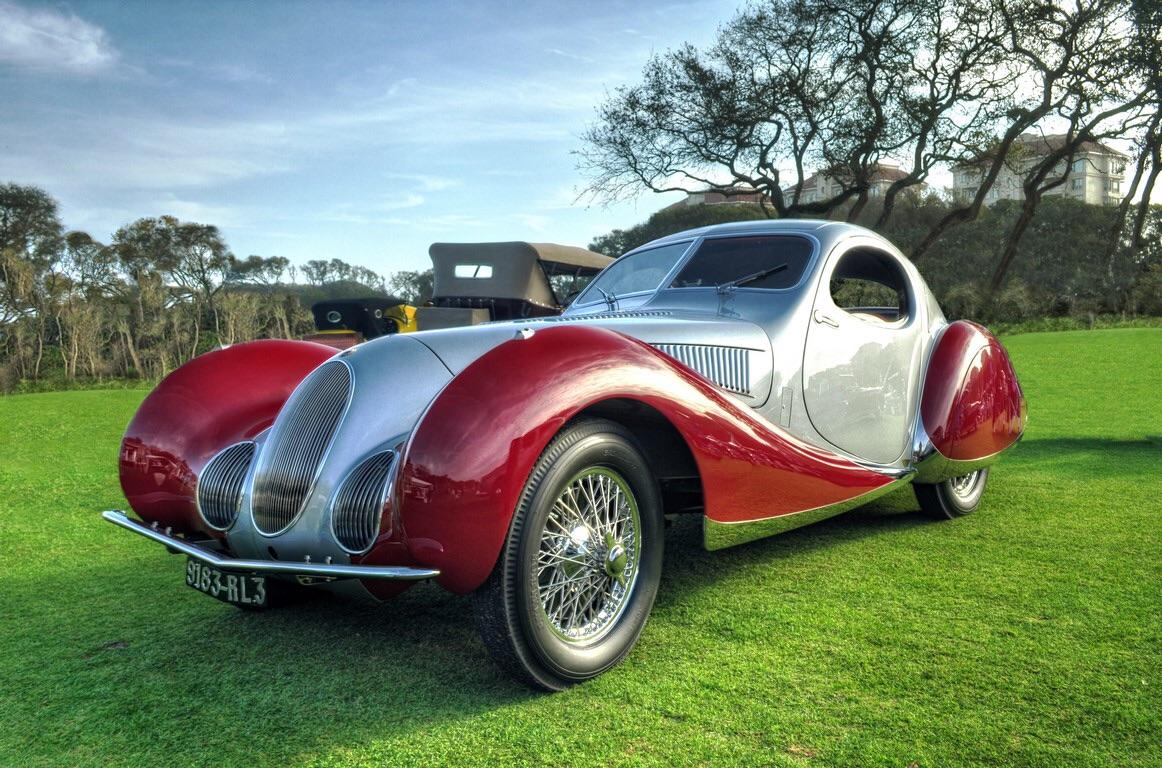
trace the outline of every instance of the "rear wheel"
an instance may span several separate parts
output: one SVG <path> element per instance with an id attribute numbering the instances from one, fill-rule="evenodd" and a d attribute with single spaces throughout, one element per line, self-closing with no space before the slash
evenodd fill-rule
<path id="1" fill-rule="evenodd" d="M 935 484 L 913 484 L 914 490 L 923 512 L 938 519 L 951 519 L 969 514 L 978 508 L 987 483 L 989 469 L 985 468 Z"/>
<path id="2" fill-rule="evenodd" d="M 549 445 L 533 470 L 520 499 L 504 549 L 488 581 L 474 595 L 474 612 L 479 630 L 493 657 L 515 676 L 536 687 L 555 691 L 594 677 L 619 662 L 629 652 L 643 628 L 656 595 L 661 569 L 663 542 L 662 512 L 657 484 L 632 436 L 617 423 L 596 419 L 569 426 Z"/>

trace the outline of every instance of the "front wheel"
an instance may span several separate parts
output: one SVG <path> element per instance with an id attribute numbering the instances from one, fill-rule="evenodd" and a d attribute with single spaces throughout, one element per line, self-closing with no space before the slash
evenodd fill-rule
<path id="1" fill-rule="evenodd" d="M 985 468 L 935 484 L 913 484 L 914 490 L 922 511 L 932 517 L 939 519 L 950 519 L 966 515 L 974 511 L 979 507 L 988 479 L 989 469 Z"/>
<path id="2" fill-rule="evenodd" d="M 641 633 L 653 603 L 660 579 L 663 548 L 663 519 L 657 483 L 631 434 L 619 425 L 602 419 L 575 423 L 557 436 L 538 460 L 521 495 L 502 554 L 488 581 L 473 595 L 474 612 L 481 635 L 496 661 L 516 676 L 533 686 L 556 691 L 601 674 L 625 657 Z"/>

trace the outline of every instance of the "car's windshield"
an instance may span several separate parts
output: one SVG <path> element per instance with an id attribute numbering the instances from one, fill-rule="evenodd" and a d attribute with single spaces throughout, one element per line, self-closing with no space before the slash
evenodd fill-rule
<path id="1" fill-rule="evenodd" d="M 682 242 L 628 255 L 620 259 L 605 269 L 587 288 L 575 303 L 582 304 L 614 299 L 631 294 L 656 290 L 688 248 L 690 242 Z"/>

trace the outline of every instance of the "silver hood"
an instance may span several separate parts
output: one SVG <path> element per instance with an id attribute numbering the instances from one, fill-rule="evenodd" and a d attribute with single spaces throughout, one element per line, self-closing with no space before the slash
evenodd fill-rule
<path id="1" fill-rule="evenodd" d="M 511 321 L 417 333 L 411 336 L 432 350 L 455 376 L 486 352 L 527 329 L 534 332 L 564 324 L 591 325 L 610 329 L 645 342 L 680 361 L 753 407 L 765 402 L 771 390 L 772 358 L 770 341 L 760 326 L 750 322 L 713 313 L 659 310 L 639 310 Z"/>
<path id="2" fill-rule="evenodd" d="M 353 469 L 375 454 L 396 448 L 409 434 L 431 400 L 452 379 L 452 374 L 428 347 L 410 336 L 394 335 L 363 344 L 335 356 L 302 381 L 272 426 L 259 440 L 258 452 L 244 485 L 240 514 L 228 535 L 232 549 L 241 557 L 300 561 L 309 555 L 313 561 L 349 562 L 349 555 L 338 545 L 331 531 L 330 506 L 337 490 Z M 263 474 L 276 471 L 273 445 L 309 413 L 303 396 L 328 368 L 338 365 L 345 366 L 349 375 L 348 397 L 328 444 L 318 446 L 322 453 L 312 476 L 309 467 L 295 467 L 311 486 L 292 521 L 281 532 L 261 531 L 255 522 L 256 488 L 262 486 Z"/>

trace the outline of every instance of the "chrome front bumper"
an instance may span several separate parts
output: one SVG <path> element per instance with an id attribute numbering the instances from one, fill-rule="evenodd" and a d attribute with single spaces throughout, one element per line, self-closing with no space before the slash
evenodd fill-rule
<path id="1" fill-rule="evenodd" d="M 309 560 L 302 562 L 242 559 L 220 553 L 178 537 L 156 526 L 148 526 L 130 518 L 121 510 L 112 510 L 101 513 L 104 519 L 175 551 L 186 555 L 223 571 L 262 574 L 273 574 L 317 577 L 323 579 L 366 579 L 408 581 L 424 580 L 436 577 L 440 572 L 436 569 L 399 566 L 371 566 L 323 562 L 318 564 Z"/>

